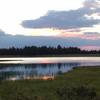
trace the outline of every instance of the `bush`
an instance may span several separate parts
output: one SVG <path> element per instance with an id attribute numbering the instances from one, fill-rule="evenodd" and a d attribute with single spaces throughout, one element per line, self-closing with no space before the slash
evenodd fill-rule
<path id="1" fill-rule="evenodd" d="M 80 86 L 78 87 L 74 87 L 68 88 L 64 87 L 62 88 L 58 88 L 56 92 L 59 98 L 59 100 L 96 100 L 94 99 L 97 95 L 94 88 L 90 88 L 85 86 Z"/>

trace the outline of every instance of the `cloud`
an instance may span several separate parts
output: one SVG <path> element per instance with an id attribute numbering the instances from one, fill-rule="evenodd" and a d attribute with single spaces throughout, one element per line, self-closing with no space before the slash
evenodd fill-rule
<path id="1" fill-rule="evenodd" d="M 0 36 L 6 36 L 6 33 L 4 31 L 0 30 Z"/>
<path id="2" fill-rule="evenodd" d="M 95 13 L 100 14 L 100 5 L 98 1 L 99 0 L 86 0 L 83 5 L 84 6 L 76 10 L 64 11 L 49 11 L 46 15 L 39 18 L 35 20 L 25 20 L 22 22 L 22 26 L 25 28 L 47 28 L 62 29 L 68 29 L 77 28 L 92 27 L 95 25 L 99 24 L 100 23 L 100 19 L 95 19 L 92 17 L 85 17 L 87 16 L 85 15 L 90 16 Z"/>
<path id="3" fill-rule="evenodd" d="M 19 47 L 30 46 L 34 46 L 32 45 L 37 46 L 44 46 L 42 45 L 49 46 L 56 46 L 60 44 L 62 46 L 68 47 L 71 46 L 75 46 L 73 47 L 77 46 L 77 47 L 89 45 L 98 46 L 100 46 L 100 38 L 96 39 L 89 39 L 81 37 L 55 37 L 51 36 L 47 37 L 43 36 L 45 37 L 41 36 L 33 36 L 35 37 L 29 36 L 19 36 L 21 35 L 17 36 L 19 35 L 14 36 L 10 35 L 8 35 L 0 37 L 0 48 L 8 48 L 13 46 L 16 47 L 21 48 Z"/>
<path id="4" fill-rule="evenodd" d="M 98 32 L 84 32 L 83 36 L 81 37 L 87 39 L 96 40 L 100 39 L 100 33 Z"/>
<path id="5" fill-rule="evenodd" d="M 100 7 L 99 0 L 86 0 L 83 5 L 84 6 L 76 10 L 64 11 L 49 11 L 46 15 L 39 18 L 35 20 L 26 20 L 22 22 L 22 26 L 26 28 L 47 28 L 62 29 L 61 31 L 60 29 L 61 35 L 57 37 L 48 36 L 50 37 L 37 36 L 31 37 L 33 36 L 22 36 L 14 35 L 16 36 L 9 35 L 4 32 L 1 29 L 0 32 L 0 48 L 6 48 L 14 46 L 15 47 L 34 46 L 32 45 L 39 46 L 44 46 L 42 45 L 51 46 L 56 46 L 60 44 L 60 45 L 68 47 L 69 46 L 75 46 L 79 47 L 86 46 L 100 46 L 100 36 L 98 32 L 88 32 L 90 31 L 85 32 L 83 31 L 83 33 L 85 34 L 75 34 L 82 32 L 82 31 L 80 28 L 88 27 L 92 27 L 95 25 L 100 23 L 100 19 L 96 19 L 90 16 L 92 15 L 96 13 L 96 14 L 100 15 Z M 75 32 L 77 33 L 74 33 Z"/>
<path id="6" fill-rule="evenodd" d="M 34 46 L 32 45 L 39 46 L 44 46 L 42 45 L 49 46 L 56 46 L 60 44 L 61 46 L 70 47 L 68 46 L 72 46 L 76 47 L 74 46 L 80 47 L 88 45 L 95 46 L 100 46 L 100 37 L 99 33 L 95 32 L 94 33 L 92 32 L 93 33 L 88 32 L 82 35 L 78 36 L 72 36 L 74 37 L 70 36 L 72 37 L 66 36 L 61 37 L 57 36 L 59 37 L 50 36 L 46 37 L 48 36 L 33 36 L 35 37 L 29 36 L 15 35 L 16 36 L 10 35 L 5 33 L 4 31 L 0 30 L 0 48 L 8 48 L 13 46 L 19 48 L 21 48 L 27 46 Z M 93 34 L 93 36 L 91 35 L 87 35 L 89 34 Z M 94 37 L 98 35 L 98 38 Z M 70 30 L 68 31 L 72 31 L 74 30 Z M 78 29 L 77 31 L 79 31 Z"/>
<path id="7" fill-rule="evenodd" d="M 98 4 L 99 0 L 87 0 L 84 2 L 84 6 L 88 8 L 99 8 L 100 6 L 99 2 Z"/>
<path id="8" fill-rule="evenodd" d="M 84 32 L 85 35 L 100 35 L 100 33 L 98 32 Z"/>

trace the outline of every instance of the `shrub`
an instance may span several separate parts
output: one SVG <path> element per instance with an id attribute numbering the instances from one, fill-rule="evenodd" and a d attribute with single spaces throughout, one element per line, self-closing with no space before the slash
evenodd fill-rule
<path id="1" fill-rule="evenodd" d="M 78 87 L 74 87 L 68 88 L 64 87 L 62 88 L 58 88 L 56 92 L 59 98 L 59 100 L 93 100 L 97 95 L 94 88 L 92 88 L 84 86 L 80 86 Z"/>

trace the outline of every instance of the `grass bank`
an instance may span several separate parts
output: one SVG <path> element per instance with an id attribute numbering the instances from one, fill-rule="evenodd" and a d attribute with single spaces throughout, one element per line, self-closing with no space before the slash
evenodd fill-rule
<path id="1" fill-rule="evenodd" d="M 30 80 L 12 81 L 1 81 L 0 84 L 0 100 L 100 100 L 100 68 L 98 67 L 84 67 L 80 68 L 75 68 L 74 70 L 64 74 L 59 75 L 54 79 L 56 80 L 45 80 L 47 81 L 41 80 Z M 94 95 L 94 98 L 92 98 L 92 95 Z M 85 97 L 86 95 L 86 99 Z M 91 97 L 88 97 L 89 96 Z"/>

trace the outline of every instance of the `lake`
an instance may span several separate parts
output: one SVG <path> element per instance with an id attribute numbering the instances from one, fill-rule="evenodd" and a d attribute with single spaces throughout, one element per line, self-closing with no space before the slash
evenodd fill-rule
<path id="1" fill-rule="evenodd" d="M 61 74 L 67 72 L 71 70 L 75 67 L 88 66 L 95 66 L 100 65 L 100 57 L 33 57 L 27 58 L 29 57 L 24 58 L 20 58 L 16 57 L 18 58 L 0 58 L 0 80 L 16 80 L 31 79 L 29 80 L 34 79 L 45 79 L 43 80 L 50 79 L 55 79 L 53 78 L 59 74 Z"/>

